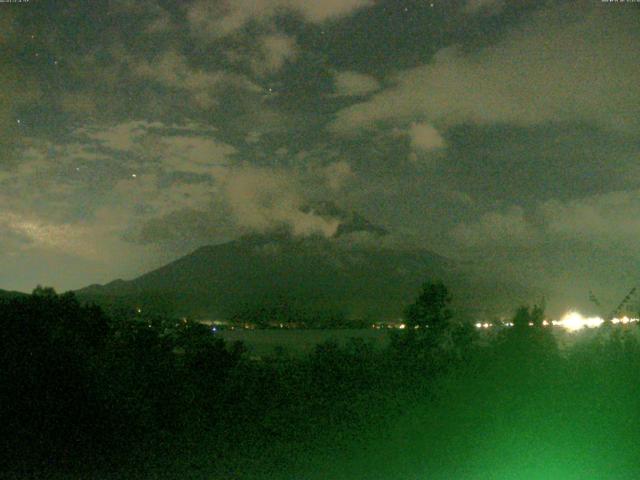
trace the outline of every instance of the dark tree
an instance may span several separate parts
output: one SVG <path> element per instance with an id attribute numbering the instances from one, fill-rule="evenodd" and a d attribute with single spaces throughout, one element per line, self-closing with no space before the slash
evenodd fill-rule
<path id="1" fill-rule="evenodd" d="M 427 329 L 435 333 L 443 333 L 449 326 L 453 316 L 450 308 L 451 296 L 447 288 L 441 281 L 436 282 L 427 282 L 423 284 L 422 289 L 418 297 L 413 304 L 407 307 L 405 314 L 408 328 L 412 329 L 416 328 Z"/>
<path id="2" fill-rule="evenodd" d="M 525 305 L 518 308 L 513 318 L 513 325 L 517 331 L 524 330 L 530 327 L 542 327 L 544 318 L 544 306 L 535 305 L 531 307 Z"/>
<path id="3" fill-rule="evenodd" d="M 512 321 L 513 328 L 505 330 L 499 339 L 500 349 L 505 352 L 521 366 L 529 364 L 535 367 L 540 361 L 547 360 L 553 361 L 558 352 L 557 344 L 550 327 L 544 326 L 544 307 L 539 305 L 532 306 L 521 306 L 517 309 Z"/>

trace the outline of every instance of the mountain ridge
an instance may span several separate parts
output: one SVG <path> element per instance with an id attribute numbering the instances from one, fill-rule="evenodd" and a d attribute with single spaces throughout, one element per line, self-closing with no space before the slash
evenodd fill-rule
<path id="1" fill-rule="evenodd" d="M 326 204 L 317 210 L 319 215 L 342 216 L 346 230 L 329 237 L 318 235 L 298 237 L 285 230 L 250 234 L 222 244 L 202 246 L 186 255 L 131 280 L 118 279 L 103 285 L 92 285 L 76 291 L 79 298 L 105 305 L 121 304 L 161 311 L 168 314 L 201 318 L 232 318 L 241 311 L 254 309 L 277 302 L 295 310 L 314 312 L 337 312 L 349 319 L 396 319 L 402 315 L 404 307 L 414 299 L 425 280 L 441 280 L 450 286 L 460 310 L 475 301 L 481 304 L 497 291 L 508 294 L 513 285 L 499 285 L 483 279 L 473 278 L 454 261 L 424 248 L 392 248 L 383 241 L 389 234 L 387 230 L 372 223 L 357 214 L 336 213 L 331 204 Z M 364 235 L 371 241 L 363 242 L 349 241 L 352 234 Z"/>

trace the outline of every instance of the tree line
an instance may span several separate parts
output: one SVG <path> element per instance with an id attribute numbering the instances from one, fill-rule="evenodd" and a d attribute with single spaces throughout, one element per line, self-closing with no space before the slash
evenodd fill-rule
<path id="1" fill-rule="evenodd" d="M 542 327 L 542 307 L 522 307 L 514 314 L 514 328 L 502 330 L 488 342 L 479 342 L 474 326 L 457 320 L 446 285 L 427 282 L 405 312 L 406 330 L 391 332 L 387 348 L 378 348 L 357 337 L 343 345 L 332 341 L 318 345 L 310 355 L 299 358 L 280 348 L 261 361 L 251 360 L 242 344 L 227 344 L 203 324 L 125 310 L 107 315 L 98 306 L 81 304 L 72 294 L 39 287 L 29 296 L 0 300 L 0 425 L 0 473 L 17 478 L 51 477 L 70 478 L 290 478 L 409 478 L 422 468 L 431 471 L 431 478 L 447 478 L 463 462 L 473 462 L 472 472 L 489 472 L 496 444 L 516 451 L 539 450 L 544 440 L 575 438 L 603 442 L 608 432 L 619 436 L 601 447 L 599 460 L 604 466 L 611 456 L 608 445 L 619 447 L 640 440 L 640 431 L 628 427 L 639 420 L 635 411 L 640 405 L 640 349 L 632 330 L 606 331 L 562 353 L 550 329 Z M 615 416 L 592 409 L 593 403 L 620 407 Z M 628 461 L 625 473 L 638 471 L 630 456 L 621 455 Z M 444 450 L 464 454 L 454 463 Z M 385 461 L 390 450 L 396 460 Z"/>

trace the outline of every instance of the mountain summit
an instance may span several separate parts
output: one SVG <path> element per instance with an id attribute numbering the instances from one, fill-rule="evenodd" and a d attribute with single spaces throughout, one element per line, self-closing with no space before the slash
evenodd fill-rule
<path id="1" fill-rule="evenodd" d="M 103 304 L 122 304 L 162 310 L 172 314 L 206 318 L 228 318 L 242 311 L 278 301 L 298 310 L 319 314 L 325 311 L 337 312 L 347 318 L 396 318 L 401 314 L 403 306 L 411 299 L 423 280 L 445 277 L 452 262 L 428 250 L 397 251 L 383 246 L 382 237 L 388 234 L 387 230 L 372 223 L 357 213 L 346 213 L 328 201 L 304 206 L 304 211 L 326 218 L 338 219 L 341 223 L 331 238 L 319 236 L 298 237 L 287 231 L 278 230 L 267 233 L 246 235 L 236 240 L 221 244 L 204 246 L 162 267 L 129 281 L 117 280 L 105 285 L 93 285 L 77 291 L 80 298 Z M 348 234 L 363 233 L 371 235 L 372 242 L 350 242 Z"/>
<path id="2" fill-rule="evenodd" d="M 517 287 L 489 282 L 461 269 L 456 263 L 424 248 L 391 248 L 385 240 L 388 230 L 375 225 L 356 213 L 347 214 L 327 202 L 304 207 L 316 215 L 340 220 L 340 227 L 330 239 L 320 235 L 297 237 L 288 231 L 278 230 L 267 233 L 247 235 L 227 243 L 204 246 L 181 258 L 132 280 L 117 280 L 104 285 L 93 285 L 77 291 L 79 298 L 105 305 L 129 305 L 175 315 L 214 319 L 230 318 L 247 311 L 276 306 L 311 316 L 330 314 L 353 320 L 388 320 L 400 317 L 405 306 L 412 301 L 424 281 L 441 279 L 450 287 L 461 310 L 464 305 L 479 305 L 483 307 L 498 300 L 502 306 Z M 351 241 L 348 234 L 369 233 L 369 241 Z"/>
<path id="3" fill-rule="evenodd" d="M 310 213 L 326 219 L 338 219 L 339 225 L 333 237 L 339 237 L 346 234 L 358 232 L 363 232 L 381 236 L 389 234 L 387 230 L 381 226 L 375 225 L 359 214 L 353 211 L 347 212 L 336 206 L 333 202 L 325 201 L 321 201 L 306 205 L 300 210 L 306 213 Z"/>

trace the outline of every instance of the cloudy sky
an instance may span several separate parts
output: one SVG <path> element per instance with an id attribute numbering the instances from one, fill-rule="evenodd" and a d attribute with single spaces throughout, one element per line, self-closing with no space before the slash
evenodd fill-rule
<path id="1" fill-rule="evenodd" d="M 303 209 L 311 201 L 328 200 L 386 227 L 396 236 L 508 279 L 548 287 L 561 302 L 586 299 L 589 287 L 615 298 L 640 279 L 640 3 L 599 1 L 417 0 L 163 0 L 33 1 L 0 5 L 0 288 L 29 290 L 40 282 L 62 290 L 138 275 L 205 244 L 224 242 L 245 233 L 286 225 L 297 235 L 332 234 L 337 224 Z"/>

